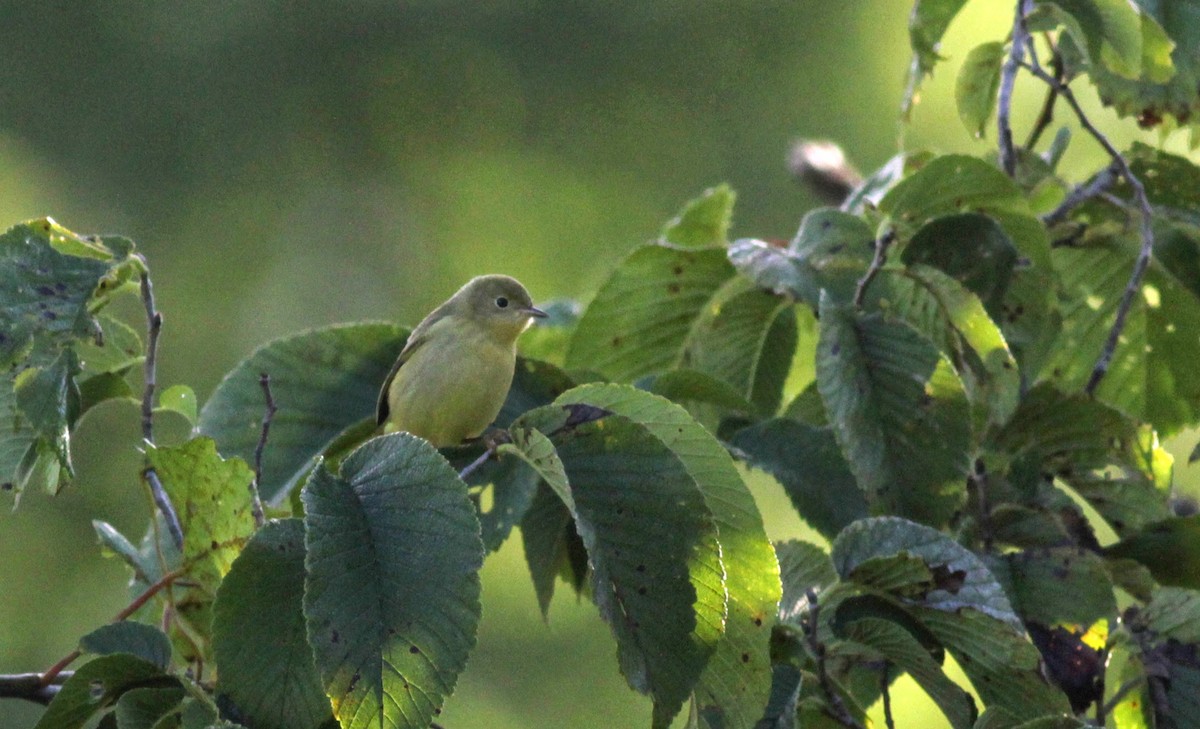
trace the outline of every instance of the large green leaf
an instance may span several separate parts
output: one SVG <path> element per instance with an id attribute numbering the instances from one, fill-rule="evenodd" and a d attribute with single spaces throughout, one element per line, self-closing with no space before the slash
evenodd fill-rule
<path id="1" fill-rule="evenodd" d="M 1193 365 L 1200 359 L 1200 298 L 1157 261 L 1151 263 L 1131 308 L 1109 369 L 1097 392 L 1098 397 L 1137 418 L 1150 423 L 1165 437 L 1200 420 L 1200 370 Z M 1114 320 L 1118 304 L 1128 281 L 1141 242 L 1131 235 L 1100 233 L 1079 246 L 1055 248 L 1054 262 L 1068 297 L 1063 309 L 1064 320 L 1056 355 L 1047 366 L 1049 375 L 1064 391 L 1080 388 L 1086 383 Z"/>
<path id="2" fill-rule="evenodd" d="M 1016 611 L 1025 621 L 1048 627 L 1061 625 L 1080 626 L 1085 629 L 1100 619 L 1115 619 L 1117 611 L 1112 581 L 1102 559 L 1094 553 L 1073 548 L 1059 548 L 1010 553 L 988 561 L 992 572 L 1003 585 Z"/>
<path id="3" fill-rule="evenodd" d="M 211 438 L 198 437 L 179 446 L 147 448 L 147 459 L 155 469 L 174 506 L 184 533 L 183 558 L 192 582 L 211 596 L 216 589 L 255 528 L 250 502 L 249 487 L 255 475 L 246 463 L 237 458 L 221 459 Z"/>
<path id="4" fill-rule="evenodd" d="M 931 220 L 948 215 L 973 212 L 986 215 L 996 220 L 1008 235 L 1019 252 L 1037 267 L 1049 267 L 1049 240 L 1044 226 L 1035 216 L 1024 193 L 1016 182 L 992 165 L 978 158 L 962 155 L 945 155 L 932 160 L 894 186 L 879 203 L 880 210 L 889 216 L 899 229 L 901 239 L 905 240 Z"/>
<path id="5" fill-rule="evenodd" d="M 993 318 L 998 317 L 1018 259 L 1018 254 L 1009 237 L 993 218 L 972 212 L 936 217 L 920 228 L 902 252 L 902 261 L 908 265 L 925 264 L 943 271 L 979 297 Z"/>
<path id="6" fill-rule="evenodd" d="M 134 688 L 124 693 L 117 702 L 114 715 L 118 729 L 153 729 L 178 726 L 175 716 L 185 693 L 182 687 L 171 686 L 160 688 Z"/>
<path id="7" fill-rule="evenodd" d="M 748 463 L 769 473 L 782 485 L 802 519 L 825 537 L 831 539 L 851 522 L 867 516 L 868 508 L 864 494 L 859 488 L 830 428 L 813 426 L 783 418 L 776 418 L 744 428 L 732 437 L 731 442 L 747 459 Z"/>
<path id="8" fill-rule="evenodd" d="M 621 670 L 632 687 L 654 698 L 654 726 L 667 726 L 692 691 L 726 629 L 727 589 L 717 528 L 704 496 L 682 455 L 687 449 L 673 450 L 659 438 L 649 423 L 607 410 L 598 401 L 607 396 L 638 413 L 637 405 L 653 405 L 650 415 L 672 423 L 670 407 L 694 426 L 685 411 L 655 396 L 622 386 L 585 386 L 565 393 L 555 404 L 524 415 L 512 429 L 535 428 L 552 438 L 569 483 L 572 515 L 592 566 L 592 589 L 597 606 L 616 636 Z M 675 437 L 688 441 L 688 433 L 674 432 Z M 703 451 L 694 456 L 706 461 Z"/>
<path id="9" fill-rule="evenodd" d="M 851 309 L 834 306 L 823 300 L 817 362 L 817 383 L 837 440 L 873 513 L 894 513 L 932 524 L 945 524 L 964 502 L 971 436 L 968 406 L 962 384 L 950 364 L 931 343 L 906 324 L 876 313 L 865 316 Z"/>
<path id="10" fill-rule="evenodd" d="M 657 397 L 614 385 L 589 385 L 574 389 L 558 399 L 559 403 L 587 403 L 628 418 L 646 429 L 678 458 L 699 489 L 717 527 L 728 602 L 724 634 L 697 686 L 698 707 L 711 724 L 717 716 L 721 727 L 753 727 L 768 696 L 770 681 L 769 633 L 780 596 L 778 565 L 752 496 L 725 449 L 681 408 Z"/>
<path id="11" fill-rule="evenodd" d="M 581 318 L 573 334 L 566 360 L 568 369 L 596 372 L 612 380 L 627 381 L 666 370 L 678 364 L 696 321 L 715 294 L 735 274 L 723 248 L 683 248 L 652 244 L 640 247 L 624 260 L 601 287 Z"/>
<path id="12" fill-rule="evenodd" d="M 478 523 L 464 483 L 439 453 L 426 442 L 402 432 L 372 439 L 345 459 L 337 476 L 322 467 L 314 471 L 304 487 L 306 576 L 303 607 L 317 667 L 337 718 L 346 729 L 365 727 L 427 727 L 452 689 L 474 644 L 480 612 L 478 571 L 484 558 Z"/>
<path id="13" fill-rule="evenodd" d="M 270 376 L 273 397 L 277 407 L 263 457 L 260 490 L 264 500 L 278 504 L 312 466 L 312 459 L 322 453 L 347 428 L 374 415 L 379 390 L 407 338 L 407 329 L 384 323 L 360 323 L 316 329 L 269 342 L 253 352 L 226 375 L 200 413 L 198 430 L 216 441 L 221 452 L 251 462 L 260 438 L 265 402 L 259 379 L 262 373 Z"/>
<path id="14" fill-rule="evenodd" d="M 797 625 L 809 607 L 807 595 L 809 591 L 820 593 L 837 581 L 838 576 L 829 554 L 816 545 L 796 540 L 791 540 L 774 544 L 779 561 L 783 591 L 780 604 L 779 616 L 781 620 Z"/>
<path id="15" fill-rule="evenodd" d="M 778 409 L 784 384 L 794 355 L 797 337 L 797 327 L 792 302 L 758 289 L 750 289 L 734 295 L 722 301 L 701 318 L 690 337 L 685 358 L 689 366 L 729 384 L 741 395 L 755 404 L 759 412 L 771 415 Z"/>
<path id="16" fill-rule="evenodd" d="M 907 321 L 951 357 L 961 375 L 975 411 L 984 415 L 987 424 L 998 425 L 1007 421 L 1017 406 L 1020 393 L 1021 381 L 1016 362 L 1000 329 L 990 317 L 979 298 L 941 270 L 922 264 L 914 264 L 902 269 L 885 269 L 868 290 L 870 303 Z"/>
<path id="17" fill-rule="evenodd" d="M 166 676 L 158 666 L 128 654 L 115 654 L 97 658 L 81 666 L 63 683 L 62 687 L 36 725 L 34 729 L 78 729 L 113 706 L 125 692 L 140 687 L 164 688 L 178 685 L 176 679 Z"/>
<path id="18" fill-rule="evenodd" d="M 213 620 L 213 646 L 218 668 L 218 692 L 231 699 L 247 722 L 259 729 L 308 729 L 319 726 L 330 717 L 330 706 L 323 689 L 307 639 L 302 603 L 304 588 L 304 524 L 296 518 L 269 522 L 253 536 L 233 565 L 218 591 Z"/>
<path id="19" fill-rule="evenodd" d="M 942 533 L 928 527 L 895 517 L 875 517 L 856 522 L 845 529 L 832 544 L 831 557 L 839 575 L 845 580 L 863 581 L 864 569 L 874 575 L 873 561 L 894 558 L 898 555 L 917 560 L 927 568 L 930 582 L 921 586 L 919 605 L 952 614 L 970 608 L 1001 621 L 1017 631 L 1023 630 L 1022 625 L 1002 587 L 980 558 Z M 878 571 L 879 576 L 896 583 L 894 572 Z M 905 596 L 914 601 L 919 594 L 906 587 Z M 871 583 L 880 586 L 874 579 Z"/>

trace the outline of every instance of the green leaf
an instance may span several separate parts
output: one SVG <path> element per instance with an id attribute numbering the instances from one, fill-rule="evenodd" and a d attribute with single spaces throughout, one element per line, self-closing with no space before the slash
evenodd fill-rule
<path id="1" fill-rule="evenodd" d="M 838 577 L 829 554 L 816 545 L 796 540 L 775 543 L 774 548 L 778 556 L 783 590 L 779 610 L 779 617 L 783 621 L 797 626 L 810 607 L 807 596 L 809 589 L 819 594 L 835 583 Z"/>
<path id="2" fill-rule="evenodd" d="M 1003 585 L 1018 614 L 1026 621 L 1049 627 L 1064 625 L 1088 627 L 1101 619 L 1110 619 L 1118 614 L 1112 581 L 1102 559 L 1094 553 L 1072 548 L 1059 548 L 1010 553 L 989 562 L 992 571 Z"/>
<path id="3" fill-rule="evenodd" d="M 931 220 L 948 215 L 972 212 L 989 216 L 998 222 L 1020 253 L 1036 267 L 1049 268 L 1049 240 L 1044 226 L 1035 216 L 1024 193 L 1016 183 L 997 168 L 980 159 L 963 155 L 946 155 L 933 159 L 918 170 L 895 185 L 879 203 L 880 210 L 889 216 L 898 225 L 902 240 L 906 240 Z"/>
<path id="4" fill-rule="evenodd" d="M 1002 622 L 1019 632 L 1023 627 L 1004 591 L 987 567 L 976 555 L 936 530 L 896 517 L 874 517 L 850 524 L 832 544 L 831 558 L 842 580 L 859 580 L 857 571 L 873 559 L 903 555 L 919 560 L 928 568 L 932 581 L 925 586 L 918 602 L 915 592 L 907 591 L 906 598 L 923 606 L 950 614 L 971 608 Z"/>
<path id="5" fill-rule="evenodd" d="M 654 726 L 666 726 L 686 701 L 724 631 L 727 595 L 716 526 L 696 481 L 679 455 L 653 434 L 647 425 L 608 411 L 591 401 L 609 395 L 651 405 L 660 416 L 673 408 L 690 421 L 685 411 L 649 394 L 626 387 L 585 386 L 566 393 L 556 404 L 528 413 L 513 428 L 534 427 L 551 436 L 570 483 L 573 516 L 593 570 L 591 583 L 595 602 L 616 636 L 621 670 L 632 687 L 654 698 Z M 580 412 L 580 400 L 588 404 L 583 408 L 602 417 L 572 425 L 572 416 Z"/>
<path id="6" fill-rule="evenodd" d="M 1200 589 L 1200 516 L 1194 516 L 1170 519 L 1147 525 L 1138 532 L 1130 535 L 1105 550 L 1105 555 L 1110 557 L 1134 559 L 1148 568 L 1156 581 L 1163 585 Z"/>
<path id="7" fill-rule="evenodd" d="M 875 237 L 867 223 L 857 216 L 831 209 L 823 208 L 812 211 L 805 216 L 795 237 L 785 249 L 753 238 L 734 241 L 728 250 L 729 259 L 737 270 L 763 289 L 803 300 L 815 309 L 822 289 L 838 301 L 850 301 L 857 284 L 874 255 Z"/>
<path id="8" fill-rule="evenodd" d="M 174 506 L 184 533 L 183 556 L 190 578 L 211 595 L 216 589 L 255 528 L 250 508 L 249 486 L 255 475 L 246 463 L 237 458 L 221 459 L 213 439 L 199 436 L 176 447 L 147 447 L 147 460 L 155 469 Z"/>
<path id="9" fill-rule="evenodd" d="M 572 513 L 558 494 L 543 483 L 539 487 L 521 522 L 521 532 L 526 559 L 543 619 L 547 619 L 556 581 L 560 577 L 567 581 L 578 594 L 582 592 L 589 569 L 587 551 L 575 528 Z"/>
<path id="10" fill-rule="evenodd" d="M 178 726 L 172 715 L 176 714 L 185 693 L 180 686 L 160 688 L 135 688 L 124 693 L 117 702 L 114 714 L 119 729 L 155 729 L 164 717 L 173 717 L 169 725 Z"/>
<path id="11" fill-rule="evenodd" d="M 52 360 L 40 366 L 32 366 L 20 372 L 15 378 L 13 389 L 21 416 L 28 419 L 38 438 L 37 444 L 47 446 L 54 454 L 63 472 L 69 476 L 73 473 L 69 452 L 70 434 L 69 429 L 78 406 L 78 392 L 75 388 L 73 379 L 79 370 L 77 359 L 72 350 L 67 349 L 62 351 Z M 59 481 L 54 478 L 54 483 L 47 485 L 55 486 Z"/>
<path id="12" fill-rule="evenodd" d="M 688 202 L 680 213 L 665 225 L 660 234 L 660 242 L 688 247 L 721 246 L 727 244 L 727 233 L 730 226 L 736 194 L 727 184 L 722 184 L 707 190 L 700 196 Z"/>
<path id="13" fill-rule="evenodd" d="M 796 347 L 797 329 L 792 302 L 758 289 L 750 289 L 734 295 L 722 301 L 698 322 L 689 339 L 685 358 L 689 366 L 729 384 L 740 394 L 754 403 L 758 412 L 771 415 L 778 409 L 783 389 Z"/>
<path id="14" fill-rule="evenodd" d="M 367 418 L 373 418 L 379 390 L 405 342 L 408 330 L 390 324 L 362 323 L 316 329 L 269 342 L 256 350 L 228 373 L 201 410 L 198 431 L 213 438 L 223 454 L 251 462 L 260 437 L 265 401 L 258 377 L 265 372 L 271 377 L 271 388 L 278 410 L 273 420 L 262 464 L 263 478 L 259 489 L 264 500 L 279 505 L 296 483 L 310 470 L 313 458 L 321 454 L 347 428 Z"/>
<path id="15" fill-rule="evenodd" d="M 730 384 L 711 375 L 693 369 L 681 368 L 670 370 L 660 375 L 653 376 L 644 382 L 639 381 L 638 385 L 655 394 L 678 403 L 705 403 L 724 410 L 728 410 L 748 415 L 756 412 L 758 408 Z"/>
<path id="16" fill-rule="evenodd" d="M 330 719 L 330 709 L 308 644 L 302 604 L 304 589 L 304 524 L 296 518 L 269 522 L 255 534 L 233 565 L 218 591 L 213 618 L 213 649 L 220 669 L 218 691 L 234 701 L 246 721 L 261 729 L 310 729 Z"/>
<path id="17" fill-rule="evenodd" d="M 645 375 L 665 371 L 679 364 L 690 332 L 712 298 L 735 273 L 723 248 L 679 248 L 645 244 L 624 260 L 601 287 L 581 318 L 573 334 L 566 360 L 568 369 L 593 371 L 615 381 L 631 381 Z"/>
<path id="18" fill-rule="evenodd" d="M 877 618 L 865 618 L 849 622 L 844 629 L 845 637 L 865 646 L 910 675 L 930 697 L 946 717 L 951 727 L 958 729 L 970 729 L 979 713 L 971 696 L 946 676 L 939 662 L 934 660 L 924 646 L 899 624 Z"/>
<path id="19" fill-rule="evenodd" d="M 727 453 L 720 443 L 679 407 L 654 396 L 614 385 L 589 385 L 574 389 L 558 399 L 557 403 L 584 403 L 606 409 L 643 427 L 677 457 L 702 494 L 717 529 L 720 546 L 720 564 L 725 571 L 724 587 L 728 597 L 724 634 L 697 685 L 697 702 L 706 717 L 720 716 L 726 727 L 754 726 L 769 693 L 771 670 L 767 639 L 780 594 L 777 562 L 752 496 Z M 577 479 L 568 464 L 567 473 L 573 488 Z"/>
<path id="20" fill-rule="evenodd" d="M 998 425 L 1007 421 L 1017 406 L 1020 394 L 1021 381 L 1016 362 L 999 328 L 989 316 L 980 300 L 951 277 L 937 269 L 919 263 L 903 269 L 885 269 L 869 290 L 871 303 L 904 319 L 951 357 L 963 379 L 966 390 L 977 412 L 986 414 L 987 424 Z"/>
<path id="21" fill-rule="evenodd" d="M 1069 64 L 1085 71 L 1096 86 L 1102 101 L 1123 116 L 1135 116 L 1142 127 L 1156 126 L 1169 116 L 1181 123 L 1187 123 L 1200 109 L 1200 98 L 1197 93 L 1197 80 L 1200 76 L 1200 26 L 1191 3 L 1186 0 L 1169 0 L 1153 3 L 1139 1 L 1131 4 L 1139 13 L 1135 31 L 1126 20 L 1122 29 L 1127 37 L 1126 59 L 1121 59 L 1111 43 L 1112 34 L 1105 34 L 1106 43 L 1098 60 L 1089 40 L 1094 34 L 1082 29 L 1069 37 L 1070 42 L 1060 44 Z M 1077 42 L 1079 32 L 1089 38 L 1087 42 Z M 1112 0 L 1108 0 L 1104 5 L 1117 4 Z M 1064 23 L 1064 27 L 1071 28 L 1071 23 Z"/>
<path id="22" fill-rule="evenodd" d="M 901 258 L 906 265 L 925 264 L 943 271 L 979 297 L 993 318 L 998 318 L 1018 259 L 1018 254 L 1009 237 L 993 218 L 976 213 L 961 213 L 933 219 L 918 230 L 903 251 Z"/>
<path id="23" fill-rule="evenodd" d="M 867 516 L 868 510 L 866 499 L 857 484 L 830 428 L 812 426 L 786 419 L 773 419 L 741 429 L 732 437 L 731 444 L 745 454 L 748 464 L 772 475 L 783 487 L 802 519 L 827 539 L 831 539 L 851 522 Z"/>
<path id="24" fill-rule="evenodd" d="M 79 381 L 79 413 L 81 417 L 99 404 L 112 400 L 123 400 L 136 405 L 140 404 L 140 399 L 134 396 L 134 391 L 124 376 L 116 373 L 103 373 Z"/>
<path id="25" fill-rule="evenodd" d="M 862 214 L 869 210 L 874 210 L 886 194 L 902 179 L 923 166 L 936 157 L 932 152 L 918 150 L 911 152 L 902 152 L 892 157 L 880 168 L 866 177 L 863 181 L 846 199 L 840 207 L 842 211 L 857 214 Z"/>
<path id="26" fill-rule="evenodd" d="M 1001 68 L 1007 54 L 1006 45 L 1001 42 L 995 41 L 981 44 L 972 49 L 963 62 L 956 80 L 955 95 L 959 116 L 969 132 L 979 138 L 983 138 L 987 124 L 993 113 L 996 102 Z"/>
<path id="27" fill-rule="evenodd" d="M 1143 45 L 1143 18 L 1134 4 L 1124 0 L 1054 0 L 1043 4 L 1042 12 L 1047 12 L 1064 27 L 1078 49 L 1082 50 L 1093 68 L 1101 67 L 1124 78 L 1137 79 L 1142 75 Z"/>
<path id="28" fill-rule="evenodd" d="M 465 486 L 442 456 L 426 442 L 403 432 L 371 439 L 343 462 L 338 476 L 321 467 L 312 473 L 302 492 L 305 509 L 306 577 L 303 606 L 316 664 L 336 717 L 346 729 L 365 727 L 427 727 L 451 692 L 473 646 L 480 613 L 478 572 L 484 558 L 478 523 Z"/>
<path id="29" fill-rule="evenodd" d="M 1035 470 L 1032 477 L 1042 474 L 1057 476 L 1070 485 L 1100 513 L 1119 535 L 1134 533 L 1146 525 L 1170 517 L 1167 503 L 1170 481 L 1170 467 L 1162 462 L 1170 457 L 1161 449 L 1152 430 L 1141 429 L 1116 410 L 1082 394 L 1065 395 L 1048 384 L 1039 384 L 1027 394 L 1011 420 L 992 440 L 990 450 L 1009 454 L 1011 460 L 1027 459 Z"/>
<path id="30" fill-rule="evenodd" d="M 195 425 L 197 417 L 197 401 L 194 391 L 186 385 L 174 385 L 163 390 L 159 395 L 158 410 L 174 412 L 184 417 L 190 424 Z"/>
<path id="31" fill-rule="evenodd" d="M 919 87 L 923 77 L 929 75 L 940 58 L 939 52 L 942 36 L 962 7 L 966 4 L 966 0 L 918 0 L 914 3 L 909 19 L 909 35 L 914 57 L 910 70 L 909 87 L 902 105 L 906 113 L 916 103 Z"/>
<path id="32" fill-rule="evenodd" d="M 125 654 L 131 655 L 153 664 L 164 670 L 169 667 L 171 656 L 171 647 L 169 639 L 160 629 L 145 624 L 129 621 L 122 621 L 100 627 L 80 639 L 79 647 L 82 652 L 100 655 Z"/>
<path id="33" fill-rule="evenodd" d="M 144 346 L 138 332 L 124 322 L 106 315 L 101 315 L 97 319 L 102 335 L 99 339 L 84 339 L 76 348 L 84 374 L 92 375 L 122 372 L 142 363 L 144 359 Z"/>
<path id="34" fill-rule="evenodd" d="M 933 524 L 943 524 L 963 505 L 971 435 L 968 406 L 962 384 L 950 364 L 931 343 L 907 325 L 876 313 L 864 316 L 823 300 L 820 314 L 821 328 L 817 360 L 817 383 L 837 440 L 873 513 L 895 513 Z"/>
<path id="35" fill-rule="evenodd" d="M 165 688 L 179 685 L 175 679 L 165 676 L 158 666 L 127 654 L 116 654 L 97 658 L 81 666 L 63 683 L 62 687 L 33 729 L 77 729 L 113 706 L 125 692 L 138 687 L 150 687 Z"/>
<path id="36" fill-rule="evenodd" d="M 1147 269 L 1140 291 L 1134 300 L 1109 369 L 1097 392 L 1098 397 L 1132 416 L 1150 423 L 1165 437 L 1200 421 L 1200 372 L 1193 365 L 1200 357 L 1200 339 L 1191 334 L 1200 330 L 1200 299 L 1156 260 Z M 1064 390 L 1080 389 L 1089 377 L 1116 314 L 1116 309 L 1129 278 L 1140 243 L 1135 236 L 1100 232 L 1082 245 L 1054 249 L 1054 261 L 1068 299 L 1063 306 L 1063 325 L 1056 354 L 1047 366 L 1054 381 Z"/>

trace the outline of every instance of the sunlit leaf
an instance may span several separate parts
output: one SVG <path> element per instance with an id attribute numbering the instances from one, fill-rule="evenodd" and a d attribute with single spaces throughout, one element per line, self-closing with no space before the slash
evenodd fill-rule
<path id="1" fill-rule="evenodd" d="M 727 232 L 730 226 L 736 194 L 728 185 L 722 184 L 707 190 L 700 196 L 688 202 L 679 214 L 665 225 L 659 237 L 662 242 L 682 246 L 697 247 L 723 245 L 727 242 Z"/>
<path id="2" fill-rule="evenodd" d="M 963 62 L 956 80 L 955 95 L 959 116 L 969 132 L 977 137 L 983 137 L 986 127 L 995 107 L 1001 67 L 1006 56 L 1006 48 L 1004 43 L 994 41 L 981 44 L 971 50 Z"/>

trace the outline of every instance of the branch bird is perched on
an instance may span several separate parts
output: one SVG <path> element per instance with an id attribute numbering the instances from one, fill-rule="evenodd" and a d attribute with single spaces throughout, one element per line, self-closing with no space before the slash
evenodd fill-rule
<path id="1" fill-rule="evenodd" d="M 533 306 L 529 293 L 519 281 L 501 274 L 475 277 L 424 318 L 411 335 L 383 385 L 377 404 L 377 423 L 384 426 L 385 432 L 405 431 L 424 438 L 436 447 L 450 446 L 480 435 L 498 414 L 506 398 L 514 374 L 517 337 L 536 319 L 547 315 Z"/>

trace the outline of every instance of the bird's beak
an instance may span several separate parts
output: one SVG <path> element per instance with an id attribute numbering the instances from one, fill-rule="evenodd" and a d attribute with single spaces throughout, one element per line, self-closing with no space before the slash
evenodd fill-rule
<path id="1" fill-rule="evenodd" d="M 523 308 L 522 311 L 528 315 L 535 318 L 545 318 L 549 315 L 544 311 L 532 306 Z"/>

